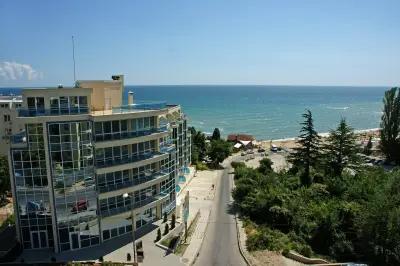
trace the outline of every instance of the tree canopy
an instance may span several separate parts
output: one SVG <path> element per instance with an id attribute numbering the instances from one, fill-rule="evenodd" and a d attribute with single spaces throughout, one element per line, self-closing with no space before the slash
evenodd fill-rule
<path id="1" fill-rule="evenodd" d="M 219 128 L 215 128 L 212 135 L 211 139 L 214 140 L 220 140 L 221 138 L 221 136 Z"/>
<path id="2" fill-rule="evenodd" d="M 320 159 L 320 137 L 315 130 L 311 111 L 307 110 L 302 116 L 304 120 L 301 124 L 302 126 L 299 137 L 297 141 L 298 146 L 294 148 L 294 152 L 290 155 L 290 160 L 295 166 L 300 168 L 303 171 L 301 175 L 301 183 L 306 186 L 309 186 L 312 182 L 311 178 L 310 173 L 311 168 L 316 166 Z"/>
<path id="3" fill-rule="evenodd" d="M 395 161 L 396 163 L 400 163 L 400 88 L 393 88 L 385 92 L 383 102 L 384 106 L 381 121 L 381 141 L 380 146 L 382 151 L 386 156 L 389 161 Z"/>
<path id="4" fill-rule="evenodd" d="M 327 166 L 326 170 L 331 174 L 337 176 L 341 176 L 343 169 L 349 165 L 359 162 L 359 156 L 357 155 L 360 150 L 360 146 L 356 144 L 356 136 L 354 133 L 353 129 L 349 126 L 344 118 L 342 118 L 337 128 L 333 130 L 331 130 L 327 139 L 324 147 L 325 155 L 325 159 Z"/>

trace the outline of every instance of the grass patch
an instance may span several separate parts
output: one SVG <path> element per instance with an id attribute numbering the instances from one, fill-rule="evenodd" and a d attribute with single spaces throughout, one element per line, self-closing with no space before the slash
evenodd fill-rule
<path id="1" fill-rule="evenodd" d="M 188 229 L 187 239 L 188 241 L 183 243 L 182 241 L 184 241 L 184 232 L 183 230 L 182 240 L 178 245 L 175 251 L 175 254 L 182 256 L 187 248 L 189 246 L 191 237 L 197 225 L 198 221 L 200 217 L 200 213 L 198 213 L 195 217 Z"/>
<path id="2" fill-rule="evenodd" d="M 200 162 L 198 162 L 195 164 L 196 170 L 201 171 L 205 170 L 209 170 L 209 166 L 208 168 L 207 164 Z"/>
<path id="3" fill-rule="evenodd" d="M 179 240 L 179 236 L 171 236 L 161 241 L 161 244 L 171 249 L 173 249 L 173 248 L 178 240 Z"/>

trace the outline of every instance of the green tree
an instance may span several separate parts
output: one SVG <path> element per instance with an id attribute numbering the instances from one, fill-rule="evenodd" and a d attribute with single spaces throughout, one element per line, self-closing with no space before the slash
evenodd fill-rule
<path id="1" fill-rule="evenodd" d="M 370 136 L 367 144 L 364 148 L 364 154 L 367 155 L 371 155 L 372 151 L 372 136 Z"/>
<path id="2" fill-rule="evenodd" d="M 260 164 L 258 168 L 258 171 L 263 174 L 268 174 L 272 172 L 272 161 L 268 158 L 264 158 L 259 162 Z"/>
<path id="3" fill-rule="evenodd" d="M 170 225 L 171 229 L 175 228 L 176 218 L 174 212 L 171 217 L 171 227 Z"/>
<path id="4" fill-rule="evenodd" d="M 211 142 L 210 148 L 208 154 L 214 165 L 216 166 L 229 156 L 231 153 L 231 145 L 227 141 L 221 140 L 215 140 Z"/>
<path id="5" fill-rule="evenodd" d="M 6 156 L 0 156 L 0 196 L 4 194 L 5 194 L 6 191 L 10 191 L 11 189 L 9 172 L 8 161 Z"/>
<path id="6" fill-rule="evenodd" d="M 211 140 L 220 140 L 221 138 L 220 132 L 219 128 L 215 128 L 212 135 Z"/>
<path id="7" fill-rule="evenodd" d="M 383 113 L 381 120 L 381 140 L 380 147 L 382 151 L 385 155 L 388 161 L 394 161 L 400 164 L 400 88 L 395 87 L 385 92 L 385 95 L 383 101 L 384 104 Z"/>
<path id="8" fill-rule="evenodd" d="M 192 138 L 192 162 L 195 163 L 199 161 L 203 161 L 205 157 L 207 154 L 207 149 L 206 138 L 205 134 L 200 131 L 196 131 L 194 127 L 189 127 L 190 130 Z"/>
<path id="9" fill-rule="evenodd" d="M 312 182 L 310 173 L 311 167 L 314 167 L 318 164 L 320 156 L 320 137 L 314 128 L 313 118 L 310 110 L 306 110 L 306 112 L 301 116 L 305 119 L 301 124 L 302 126 L 299 137 L 297 141 L 298 146 L 294 150 L 290 157 L 290 160 L 294 166 L 298 167 L 304 171 L 301 175 L 301 183 L 305 186 L 309 186 Z"/>
<path id="10" fill-rule="evenodd" d="M 159 227 L 157 231 L 157 235 L 155 241 L 156 242 L 158 242 L 161 238 L 162 237 L 160 228 Z"/>
<path id="11" fill-rule="evenodd" d="M 350 165 L 355 164 L 359 161 L 359 157 L 357 154 L 359 151 L 359 145 L 356 144 L 356 136 L 354 133 L 353 129 L 349 126 L 344 118 L 342 118 L 338 126 L 335 130 L 331 130 L 328 137 L 324 148 L 325 154 L 325 158 L 327 166 L 327 172 L 336 176 L 341 176 L 343 169 Z"/>
<path id="12" fill-rule="evenodd" d="M 384 182 L 382 186 L 375 187 L 375 191 L 366 202 L 363 212 L 361 212 L 358 220 L 359 224 L 360 240 L 361 248 L 371 264 L 372 265 L 400 265 L 400 215 L 400 171 L 392 172 L 388 180 L 380 179 L 380 182 Z"/>
<path id="13" fill-rule="evenodd" d="M 168 234 L 169 232 L 169 226 L 167 222 L 165 225 L 164 231 L 164 235 Z"/>

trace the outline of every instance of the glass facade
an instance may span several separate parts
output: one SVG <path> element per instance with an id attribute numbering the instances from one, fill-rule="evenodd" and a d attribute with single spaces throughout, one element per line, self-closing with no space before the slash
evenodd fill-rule
<path id="1" fill-rule="evenodd" d="M 77 121 L 79 122 L 48 123 L 48 131 L 50 158 L 52 173 L 52 180 L 54 188 L 55 212 L 57 224 L 57 229 L 61 251 L 81 248 L 96 245 L 100 243 L 100 237 L 97 214 L 97 198 L 94 175 L 93 159 L 92 133 L 91 122 L 87 121 Z"/>
<path id="2" fill-rule="evenodd" d="M 54 242 L 52 224 L 49 190 L 47 175 L 42 124 L 26 124 L 27 140 L 27 148 L 11 150 L 12 158 L 12 164 L 18 209 L 16 211 L 20 224 L 21 239 L 23 247 L 35 249 L 54 247 Z"/>
<path id="3" fill-rule="evenodd" d="M 22 110 L 19 117 L 41 116 L 41 123 L 27 123 L 20 137 L 24 141 L 12 142 L 11 154 L 12 176 L 14 180 L 14 197 L 17 207 L 16 213 L 19 225 L 21 243 L 25 249 L 41 249 L 48 248 L 61 252 L 95 246 L 104 241 L 132 232 L 132 218 L 130 212 L 134 208 L 134 228 L 138 229 L 162 217 L 162 212 L 170 213 L 175 207 L 177 173 L 180 168 L 177 164 L 186 162 L 180 159 L 185 152 L 182 139 L 186 125 L 181 125 L 181 133 L 177 130 L 169 131 L 169 124 L 165 117 L 161 124 L 158 116 L 150 115 L 145 117 L 96 122 L 96 116 L 84 118 L 75 115 L 77 121 L 54 121 L 53 115 L 87 113 L 89 109 L 87 96 L 73 96 L 39 97 L 26 97 L 28 110 Z M 153 134 L 158 132 L 173 133 L 172 137 L 167 134 L 151 136 L 150 140 L 124 145 L 115 144 L 109 147 L 104 142 L 102 148 L 95 148 L 95 142 L 132 138 Z M 150 159 L 154 159 L 132 166 L 123 164 Z M 120 164 L 121 168 L 106 169 Z M 49 113 L 53 119 L 45 119 Z M 124 191 L 130 191 L 124 196 Z"/>

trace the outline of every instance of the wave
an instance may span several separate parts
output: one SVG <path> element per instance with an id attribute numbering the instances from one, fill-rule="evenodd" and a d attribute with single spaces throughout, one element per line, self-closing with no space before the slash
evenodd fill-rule
<path id="1" fill-rule="evenodd" d="M 335 107 L 327 106 L 327 109 L 336 110 L 346 110 L 350 108 L 351 107 L 345 106 L 347 107 Z"/>

